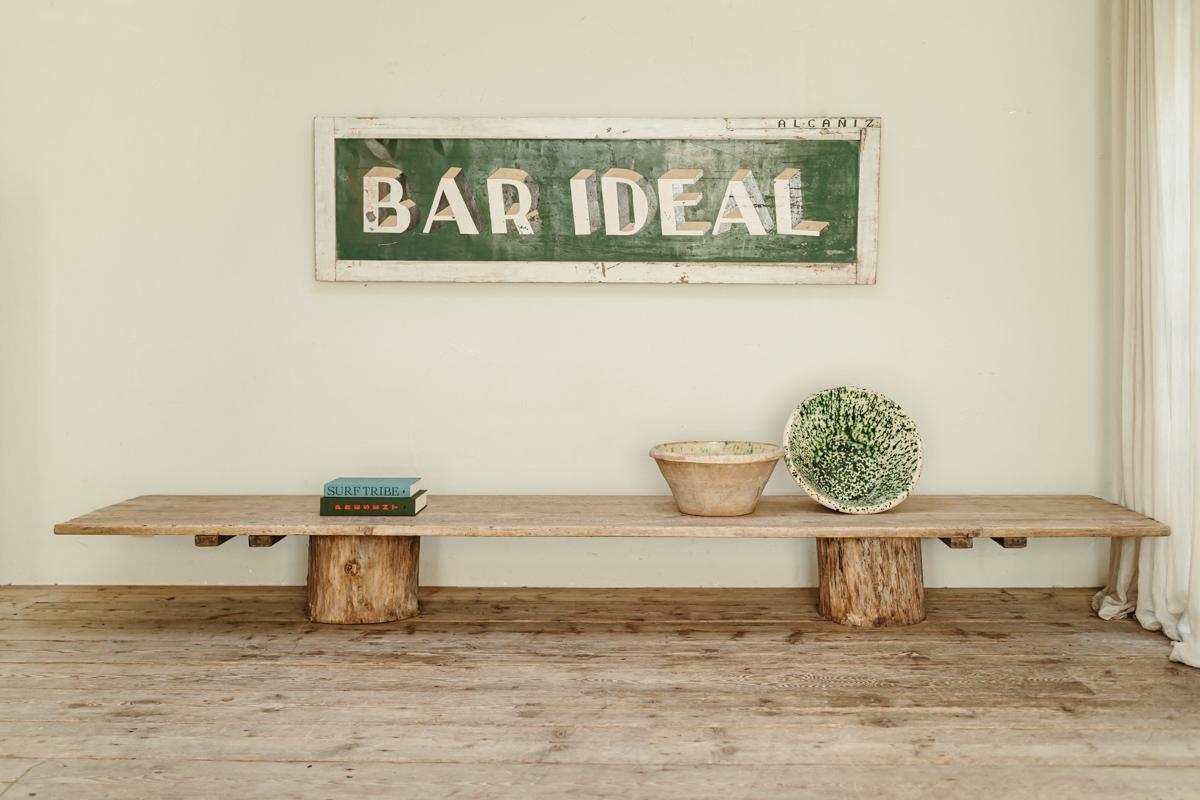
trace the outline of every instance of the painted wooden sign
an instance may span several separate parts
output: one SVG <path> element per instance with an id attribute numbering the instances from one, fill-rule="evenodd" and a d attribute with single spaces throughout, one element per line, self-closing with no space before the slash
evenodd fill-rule
<path id="1" fill-rule="evenodd" d="M 874 284 L 877 248 L 880 120 L 868 117 L 807 118 L 671 120 L 619 119 L 436 119 L 318 118 L 315 127 L 316 277 L 328 281 L 442 281 L 787 283 Z"/>

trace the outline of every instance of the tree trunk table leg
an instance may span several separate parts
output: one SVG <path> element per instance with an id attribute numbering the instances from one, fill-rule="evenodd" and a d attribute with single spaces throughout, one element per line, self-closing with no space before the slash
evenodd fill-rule
<path id="1" fill-rule="evenodd" d="M 914 624 L 925 619 L 923 577 L 920 538 L 818 538 L 816 542 L 818 561 L 819 589 L 819 609 L 822 616 L 838 623 L 858 627 L 875 627 Z"/>
<path id="2" fill-rule="evenodd" d="M 415 616 L 418 612 L 418 582 L 419 536 L 310 536 L 309 543 L 306 613 L 310 621 L 337 624 L 355 624 L 388 622 Z"/>

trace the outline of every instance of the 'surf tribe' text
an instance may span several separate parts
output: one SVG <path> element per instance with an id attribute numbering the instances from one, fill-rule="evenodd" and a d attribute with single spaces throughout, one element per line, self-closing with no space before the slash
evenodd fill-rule
<path id="1" fill-rule="evenodd" d="M 691 217 L 703 196 L 696 186 L 703 174 L 703 169 L 670 169 L 651 182 L 634 170 L 614 167 L 600 175 L 593 169 L 582 169 L 568 182 L 575 235 L 589 235 L 601 229 L 606 236 L 628 236 L 640 233 L 657 214 L 663 236 L 717 236 L 737 228 L 753 236 L 769 235 L 819 236 L 830 223 L 804 219 L 800 169 L 786 168 L 773 178 L 773 205 L 768 205 L 750 169 L 739 169 L 727 183 L 714 220 Z M 419 230 L 426 234 L 444 225 L 455 225 L 460 235 L 479 235 L 485 223 L 480 208 L 461 167 L 450 167 L 441 177 L 422 225 L 422 212 L 410 197 L 406 176 L 400 168 L 374 167 L 363 178 L 363 232 L 396 234 Z M 535 235 L 541 230 L 538 183 L 525 170 L 501 167 L 486 178 L 487 223 L 491 234 Z"/>

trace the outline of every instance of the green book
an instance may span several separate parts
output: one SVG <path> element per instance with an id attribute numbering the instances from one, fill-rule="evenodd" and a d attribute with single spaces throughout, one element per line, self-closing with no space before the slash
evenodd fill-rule
<path id="1" fill-rule="evenodd" d="M 426 490 L 420 490 L 412 497 L 336 497 L 322 496 L 320 506 L 320 515 L 325 516 L 415 516 L 427 505 Z"/>

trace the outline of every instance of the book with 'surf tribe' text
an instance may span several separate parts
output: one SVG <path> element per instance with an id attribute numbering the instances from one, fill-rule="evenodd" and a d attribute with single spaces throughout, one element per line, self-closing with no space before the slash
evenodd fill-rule
<path id="1" fill-rule="evenodd" d="M 341 477 L 325 483 L 320 505 L 320 515 L 325 516 L 415 516 L 425 508 L 427 500 L 426 491 L 421 487 L 421 477 Z"/>
<path id="2" fill-rule="evenodd" d="M 325 497 L 392 498 L 412 498 L 420 489 L 421 477 L 397 477 L 393 478 L 371 477 L 340 477 L 325 484 L 323 493 Z"/>
<path id="3" fill-rule="evenodd" d="M 321 516 L 415 516 L 426 506 L 426 490 L 419 490 L 414 496 L 406 498 L 396 497 L 332 497 L 326 496 L 321 498 L 320 511 Z"/>

